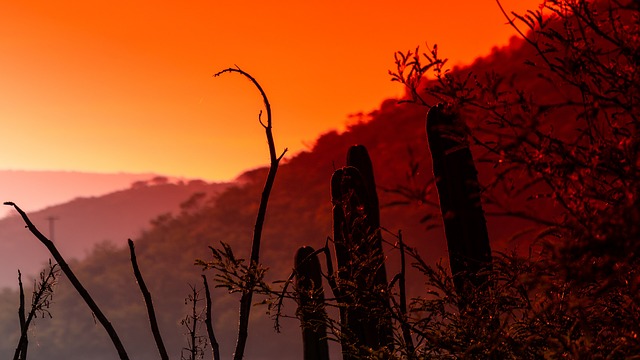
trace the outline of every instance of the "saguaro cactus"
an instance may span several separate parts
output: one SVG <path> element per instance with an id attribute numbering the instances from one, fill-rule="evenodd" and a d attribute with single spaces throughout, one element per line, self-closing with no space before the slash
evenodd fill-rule
<path id="1" fill-rule="evenodd" d="M 348 166 L 335 171 L 331 180 L 331 191 L 333 207 L 333 232 L 338 270 L 338 285 L 341 296 L 339 300 L 345 305 L 341 311 L 341 320 L 343 335 L 353 344 L 343 344 L 343 355 L 345 359 L 355 359 L 360 357 L 349 345 L 374 349 L 393 346 L 391 321 L 384 313 L 389 301 L 385 292 L 387 284 L 379 227 L 379 209 L 372 166 L 366 149 L 362 146 L 354 146 L 349 151 Z"/>
<path id="2" fill-rule="evenodd" d="M 479 287 L 487 282 L 486 272 L 491 266 L 491 252 L 486 223 L 480 197 L 480 188 L 477 176 L 477 172 L 468 143 L 468 128 L 460 116 L 451 105 L 439 104 L 431 108 L 427 116 L 426 128 L 430 151 L 432 155 L 434 176 L 438 192 L 450 259 L 450 265 L 456 290 L 462 297 L 469 285 Z"/>
<path id="3" fill-rule="evenodd" d="M 322 277 L 320 264 L 317 255 L 314 254 L 314 248 L 305 246 L 298 249 L 295 255 L 295 269 L 296 279 L 295 283 L 298 302 L 298 309 L 297 314 L 301 324 L 303 340 L 303 346 L 304 360 L 329 360 L 329 355 L 326 330 L 326 314 L 324 304 L 324 296 L 322 284 Z"/>

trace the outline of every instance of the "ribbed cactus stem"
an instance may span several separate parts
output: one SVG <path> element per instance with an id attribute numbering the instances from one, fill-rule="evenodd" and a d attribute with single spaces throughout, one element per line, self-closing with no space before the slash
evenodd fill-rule
<path id="1" fill-rule="evenodd" d="M 341 309 L 341 321 L 343 336 L 343 359 L 361 359 L 364 354 L 354 350 L 354 346 L 358 349 L 379 349 L 384 347 L 391 348 L 393 343 L 391 319 L 383 315 L 388 307 L 388 299 L 385 291 L 387 285 L 379 226 L 379 210 L 372 165 L 366 150 L 362 145 L 350 148 L 347 161 L 349 165 L 335 171 L 331 181 L 331 192 L 333 207 L 333 228 L 334 242 L 338 267 L 338 285 L 341 294 L 347 294 L 337 299 L 345 305 Z"/>
<path id="2" fill-rule="evenodd" d="M 368 235 L 371 237 L 372 253 L 379 257 L 379 261 L 376 262 L 378 267 L 375 276 L 373 287 L 381 290 L 387 288 L 387 278 L 382 246 L 382 238 L 380 230 L 380 212 L 373 167 L 371 159 L 365 146 L 361 145 L 352 145 L 347 152 L 347 166 L 356 168 L 361 175 L 367 193 L 366 210 L 366 216 L 369 228 Z M 391 349 L 393 341 L 393 334 L 391 318 L 385 318 L 372 319 L 369 328 L 376 329 L 377 333 L 373 342 L 379 346 L 387 346 Z M 380 306 L 388 305 L 388 299 L 384 300 L 385 296 L 382 296 L 380 300 Z"/>
<path id="3" fill-rule="evenodd" d="M 347 152 L 347 166 L 354 167 L 360 172 L 365 185 L 368 197 L 368 203 L 367 216 L 373 228 L 378 229 L 380 226 L 380 219 L 379 202 L 377 194 L 372 162 L 365 146 L 361 145 L 352 145 Z"/>
<path id="4" fill-rule="evenodd" d="M 486 271 L 491 268 L 491 251 L 486 223 L 480 197 L 480 189 L 477 172 L 469 146 L 468 139 L 469 129 L 451 105 L 439 104 L 431 108 L 427 116 L 426 127 L 429 146 L 432 155 L 434 175 L 439 197 L 454 284 L 459 295 L 465 294 L 469 285 L 477 287 L 487 283 Z"/>
<path id="5" fill-rule="evenodd" d="M 352 352 L 347 339 L 355 338 L 360 339 L 364 337 L 358 326 L 360 322 L 359 312 L 353 308 L 354 299 L 347 295 L 352 293 L 348 288 L 347 284 L 351 281 L 354 271 L 352 263 L 354 245 L 350 222 L 346 213 L 351 206 L 347 205 L 351 202 L 347 200 L 345 194 L 354 194 L 352 182 L 348 174 L 358 170 L 342 168 L 334 172 L 331 179 L 331 194 L 333 221 L 333 236 L 337 267 L 336 271 L 338 291 L 342 296 L 336 295 L 338 301 L 344 306 L 340 306 L 340 318 L 342 337 L 341 345 L 344 360 L 354 360 L 358 358 Z"/>
<path id="6" fill-rule="evenodd" d="M 375 253 L 382 256 L 382 238 L 380 232 L 380 214 L 379 205 L 372 163 L 367 150 L 363 145 L 354 145 L 349 148 L 347 155 L 347 169 L 354 168 L 358 170 L 366 194 L 366 198 L 362 199 L 362 205 L 364 208 L 364 216 L 366 216 L 367 236 L 371 237 L 370 242 Z M 384 262 L 381 262 L 377 272 L 375 281 L 376 285 L 386 286 L 387 282 Z"/>
<path id="7" fill-rule="evenodd" d="M 324 305 L 324 296 L 322 284 L 322 277 L 320 263 L 314 249 L 307 246 L 299 248 L 295 255 L 295 281 L 298 303 L 298 308 L 297 315 L 300 320 L 302 331 L 304 360 L 329 360 L 329 355 L 326 330 L 326 313 Z"/>

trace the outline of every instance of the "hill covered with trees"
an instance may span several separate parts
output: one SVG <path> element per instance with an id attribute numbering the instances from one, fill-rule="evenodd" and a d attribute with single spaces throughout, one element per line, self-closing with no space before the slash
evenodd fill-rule
<path id="1" fill-rule="evenodd" d="M 408 87 L 406 99 L 389 99 L 342 133 L 330 132 L 319 137 L 311 151 L 297 154 L 281 165 L 272 193 L 263 234 L 261 264 L 268 269 L 267 280 L 286 279 L 291 272 L 295 250 L 306 244 L 320 249 L 332 233 L 329 182 L 334 170 L 345 166 L 345 155 L 351 144 L 365 144 L 371 156 L 382 209 L 381 225 L 393 233 L 402 228 L 405 243 L 420 254 L 423 261 L 408 277 L 408 295 L 419 296 L 413 303 L 411 325 L 422 355 L 437 358 L 541 358 L 623 357 L 640 349 L 637 324 L 640 278 L 637 273 L 640 146 L 638 140 L 638 59 L 639 31 L 637 6 L 604 1 L 598 13 L 585 2 L 549 2 L 546 6 L 558 16 L 549 22 L 534 12 L 519 20 L 533 29 L 526 42 L 519 40 L 466 67 L 447 71 L 436 49 L 398 54 L 394 78 Z M 199 288 L 201 268 L 193 265 L 195 259 L 211 260 L 209 245 L 219 248 L 220 241 L 230 245 L 237 257 L 249 259 L 250 240 L 267 169 L 262 168 L 243 173 L 238 182 L 211 201 L 196 198 L 178 214 L 159 218 L 135 241 L 139 263 L 156 305 L 160 326 L 173 359 L 186 344 L 181 320 L 189 313 L 189 282 Z M 449 278 L 439 273 L 437 263 L 448 256 L 425 132 L 426 109 L 440 101 L 446 101 L 466 120 L 449 134 L 455 141 L 469 137 L 477 167 L 494 259 L 487 291 L 465 298 L 466 309 Z M 100 247 L 84 260 L 70 264 L 117 328 L 132 358 L 149 359 L 157 357 L 145 316 L 145 309 L 134 280 L 126 248 Z M 30 357 L 36 359 L 112 359 L 117 357 L 102 329 L 95 326 L 90 313 L 63 278 L 54 293 L 50 319 L 39 319 L 30 335 Z M 253 306 L 246 359 L 299 359 L 302 352 L 298 320 L 283 319 L 281 335 L 275 333 L 264 304 Z M 238 294 L 228 294 L 222 287 L 213 292 L 214 327 L 225 359 L 232 351 L 237 329 Z M 0 295 L 1 353 L 12 353 L 18 338 L 17 292 L 6 291 Z M 393 234 L 382 231 L 389 278 L 400 272 L 399 253 Z M 295 316 L 295 303 L 285 300 L 284 314 Z M 410 357 L 407 347 L 399 347 L 400 355 Z M 512 249 L 525 256 L 510 256 Z M 269 299 L 254 297 L 256 304 Z M 217 275 L 207 270 L 210 279 Z"/>
<path id="2" fill-rule="evenodd" d="M 80 197 L 68 202 L 30 213 L 33 221 L 47 236 L 51 236 L 50 231 L 54 231 L 53 236 L 57 246 L 68 259 L 83 259 L 98 244 L 107 242 L 120 247 L 126 244 L 126 239 L 138 237 L 143 231 L 151 226 L 150 221 L 163 214 L 179 213 L 181 204 L 187 203 L 194 194 L 212 197 L 227 188 L 228 184 L 210 184 L 200 180 L 172 182 L 165 177 L 157 176 L 144 180 L 133 182 L 129 188 L 101 196 L 87 197 Z M 0 236 L 3 240 L 0 244 L 0 287 L 17 287 L 16 270 L 20 268 L 24 276 L 35 276 L 50 256 L 40 243 L 34 242 L 31 234 L 24 231 L 22 219 L 13 215 L 0 220 Z"/>
<path id="3" fill-rule="evenodd" d="M 446 245 L 441 227 L 420 220 L 437 210 L 433 205 L 408 200 L 392 191 L 402 187 L 419 187 L 431 177 L 430 161 L 424 127 L 426 109 L 412 104 L 401 104 L 397 98 L 383 101 L 378 109 L 362 116 L 342 133 L 334 131 L 321 135 L 310 151 L 297 154 L 281 165 L 270 201 L 264 232 L 262 263 L 268 267 L 270 280 L 285 279 L 292 269 L 295 250 L 304 244 L 320 248 L 331 234 L 331 205 L 329 181 L 334 170 L 345 165 L 346 152 L 352 144 L 365 144 L 372 159 L 382 206 L 382 225 L 394 233 L 401 229 L 408 244 L 417 248 L 427 261 L 435 263 L 446 257 Z M 239 185 L 232 186 L 213 200 L 202 199 L 182 209 L 180 214 L 155 219 L 152 227 L 135 240 L 139 261 L 160 316 L 160 325 L 175 358 L 186 344 L 180 321 L 189 311 L 184 304 L 189 291 L 188 284 L 200 284 L 200 268 L 193 265 L 196 258 L 209 259 L 209 245 L 218 245 L 220 241 L 230 244 L 239 256 L 247 258 L 256 213 L 267 169 L 263 168 L 246 172 L 238 178 Z M 126 249 L 108 245 L 96 247 L 83 261 L 72 264 L 77 274 L 103 306 L 134 358 L 151 359 L 156 357 L 143 303 L 133 277 Z M 35 344 L 30 351 L 30 357 L 53 359 L 113 359 L 115 354 L 103 330 L 95 325 L 88 309 L 66 281 L 62 278 L 56 288 L 51 311 L 53 319 L 38 319 L 32 332 Z M 297 321 L 285 321 L 284 334 L 276 334 L 264 308 L 258 307 L 253 311 L 247 357 L 254 359 L 299 359 L 301 348 Z M 223 351 L 230 354 L 236 337 L 237 297 L 219 290 L 214 292 L 214 323 Z M 523 49 L 521 41 L 515 41 L 509 48 L 497 49 L 487 58 L 479 59 L 469 67 L 456 71 L 483 71 L 488 68 L 499 68 L 516 76 L 529 77 L 521 62 Z M 16 293 L 7 291 L 2 296 L 3 331 L 2 353 L 12 352 L 17 340 Z M 488 219 L 493 242 L 507 241 L 513 231 L 505 227 L 500 218 Z M 398 253 L 390 250 L 387 256 L 397 265 Z M 415 293 L 421 285 L 418 279 L 414 279 Z M 412 164 L 420 162 L 419 169 L 412 171 Z M 34 239 L 29 239 L 35 246 L 42 246 Z"/>

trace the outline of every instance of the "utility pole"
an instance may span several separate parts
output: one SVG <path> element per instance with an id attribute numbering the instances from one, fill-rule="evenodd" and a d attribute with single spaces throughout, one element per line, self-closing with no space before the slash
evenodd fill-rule
<path id="1" fill-rule="evenodd" d="M 49 238 L 53 243 L 54 241 L 54 237 L 55 221 L 59 219 L 58 217 L 54 216 L 50 216 L 46 218 L 48 220 L 49 224 Z"/>

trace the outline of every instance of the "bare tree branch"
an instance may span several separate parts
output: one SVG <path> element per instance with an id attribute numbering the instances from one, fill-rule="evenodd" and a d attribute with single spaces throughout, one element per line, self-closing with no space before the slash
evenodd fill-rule
<path id="1" fill-rule="evenodd" d="M 400 313 L 404 320 L 401 324 L 402 333 L 405 343 L 408 359 L 415 359 L 415 349 L 411 333 L 410 327 L 407 322 L 407 309 L 406 286 L 406 271 L 405 248 L 401 231 L 398 231 L 398 240 L 400 252 L 401 268 L 401 272 L 399 282 L 400 311 Z"/>
<path id="2" fill-rule="evenodd" d="M 119 337 L 112 325 L 106 317 L 90 295 L 70 268 L 68 264 L 59 252 L 52 241 L 42 234 L 31 221 L 25 212 L 12 202 L 5 202 L 4 205 L 13 206 L 23 219 L 29 231 L 47 248 L 66 276 L 79 294 L 83 299 L 108 334 L 112 342 L 116 349 L 121 360 L 130 360 Z"/>
<path id="3" fill-rule="evenodd" d="M 192 294 L 189 299 L 192 303 L 192 308 L 191 317 L 187 316 L 183 322 L 183 324 L 187 327 L 188 331 L 188 343 L 189 347 L 182 350 L 188 350 L 189 356 L 188 360 L 196 360 L 199 349 L 197 330 L 199 318 L 197 310 L 197 304 L 199 300 L 199 295 L 197 290 L 195 286 L 191 286 Z M 185 358 L 183 355 L 182 358 L 184 360 Z"/>
<path id="4" fill-rule="evenodd" d="M 204 274 L 202 275 L 204 286 L 205 291 L 206 309 L 206 315 L 205 322 L 207 329 L 207 331 L 212 348 L 213 356 L 213 360 L 220 360 L 219 345 L 216 339 L 213 327 L 212 318 L 212 302 L 209 288 L 206 276 Z"/>
<path id="5" fill-rule="evenodd" d="M 20 324 L 21 336 L 18 347 L 16 350 L 19 354 L 19 360 L 25 360 L 27 356 L 28 342 L 27 332 L 27 328 L 25 316 L 25 307 L 24 292 L 21 274 L 20 270 L 18 270 L 19 296 L 20 300 L 19 305 L 18 315 Z"/>
<path id="6" fill-rule="evenodd" d="M 24 294 L 20 270 L 18 279 L 20 290 L 20 308 L 19 312 L 21 332 L 20 338 L 14 354 L 13 360 L 25 360 L 27 352 L 28 342 L 27 332 L 31 322 L 38 312 L 49 313 L 46 309 L 49 305 L 49 301 L 52 295 L 52 287 L 57 277 L 59 270 L 56 264 L 52 264 L 50 260 L 48 270 L 43 270 L 40 274 L 40 282 L 34 285 L 34 292 L 32 298 L 31 308 L 28 315 L 24 319 Z"/>
<path id="7" fill-rule="evenodd" d="M 262 230 L 266 214 L 267 206 L 270 194 L 275 178 L 280 161 L 287 151 L 286 147 L 280 156 L 277 156 L 272 131 L 272 120 L 271 107 L 265 92 L 255 78 L 238 67 L 234 68 L 227 68 L 213 75 L 218 76 L 228 72 L 233 72 L 238 73 L 249 79 L 256 87 L 259 91 L 263 99 L 267 114 L 267 121 L 265 126 L 260 120 L 265 130 L 269 149 L 270 159 L 270 167 L 261 197 L 258 213 L 256 219 L 253 236 L 250 263 L 250 269 L 256 269 L 259 262 L 259 255 L 261 240 Z M 247 281 L 247 288 L 243 292 L 240 302 L 240 307 L 238 337 L 236 347 L 234 354 L 234 360 L 240 360 L 244 357 L 244 353 L 248 334 L 248 325 L 255 280 L 251 272 Z"/>
<path id="8" fill-rule="evenodd" d="M 134 244 L 132 240 L 128 238 L 128 244 L 130 251 L 131 262 L 136 280 L 139 286 L 144 299 L 147 310 L 151 328 L 160 356 L 162 360 L 168 360 L 169 358 L 159 330 L 151 295 L 147 288 L 137 263 Z"/>

